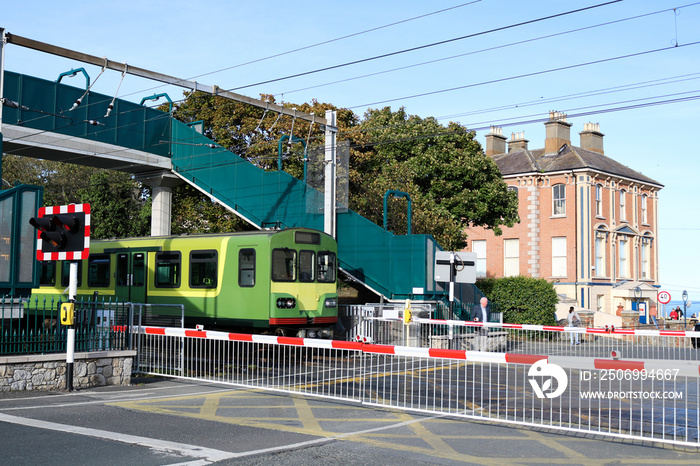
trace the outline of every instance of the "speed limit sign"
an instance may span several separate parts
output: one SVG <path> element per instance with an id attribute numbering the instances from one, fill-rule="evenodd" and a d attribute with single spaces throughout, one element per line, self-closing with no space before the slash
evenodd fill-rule
<path id="1" fill-rule="evenodd" d="M 665 291 L 660 291 L 657 295 L 657 301 L 663 304 L 668 304 L 671 300 L 671 296 L 669 292 Z"/>

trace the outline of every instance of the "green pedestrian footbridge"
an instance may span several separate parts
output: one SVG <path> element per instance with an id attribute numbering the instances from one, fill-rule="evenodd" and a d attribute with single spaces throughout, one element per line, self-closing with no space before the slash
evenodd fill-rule
<path id="1" fill-rule="evenodd" d="M 163 173 L 176 176 L 259 228 L 281 228 L 304 227 L 324 230 L 324 193 L 283 171 L 265 171 L 212 141 L 193 128 L 173 118 L 170 114 L 135 103 L 60 83 L 5 70 L 2 121 L 2 150 L 6 153 L 123 171 L 141 178 Z M 396 235 L 341 205 L 336 215 L 336 227 L 340 268 L 354 279 L 389 300 L 445 300 L 444 290 L 434 280 L 434 256 L 440 248 L 431 235 Z M 473 285 L 467 302 L 474 302 L 480 294 Z M 80 105 L 71 109 L 80 98 Z"/>

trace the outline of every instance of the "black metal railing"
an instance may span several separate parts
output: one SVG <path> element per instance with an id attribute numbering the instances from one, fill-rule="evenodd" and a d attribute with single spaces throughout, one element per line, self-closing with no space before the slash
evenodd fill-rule
<path id="1" fill-rule="evenodd" d="M 67 326 L 61 324 L 60 308 L 63 301 L 55 297 L 35 296 L 28 298 L 20 298 L 3 297 L 0 301 L 0 355 L 12 355 L 58 353 L 66 351 L 67 335 Z M 132 307 L 130 303 L 116 302 L 103 297 L 90 300 L 83 300 L 76 302 L 75 321 L 76 336 L 75 345 L 75 352 L 120 350 L 129 349 L 132 320 Z"/>

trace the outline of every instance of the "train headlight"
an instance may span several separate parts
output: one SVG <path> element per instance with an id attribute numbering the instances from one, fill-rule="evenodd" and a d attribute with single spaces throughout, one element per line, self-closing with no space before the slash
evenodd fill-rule
<path id="1" fill-rule="evenodd" d="M 326 298 L 324 302 L 324 307 L 329 308 L 337 308 L 338 304 L 338 299 L 336 298 Z"/>
<path id="2" fill-rule="evenodd" d="M 296 307 L 296 300 L 293 298 L 278 298 L 276 302 L 277 308 L 282 309 L 291 309 L 295 307 Z"/>

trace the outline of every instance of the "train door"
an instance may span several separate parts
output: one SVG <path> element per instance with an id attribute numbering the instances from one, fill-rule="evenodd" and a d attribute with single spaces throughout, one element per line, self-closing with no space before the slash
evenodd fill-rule
<path id="1" fill-rule="evenodd" d="M 146 272 L 147 268 L 146 257 L 146 252 L 140 252 L 128 251 L 116 253 L 116 283 L 115 292 L 118 300 L 136 303 L 146 303 Z"/>

